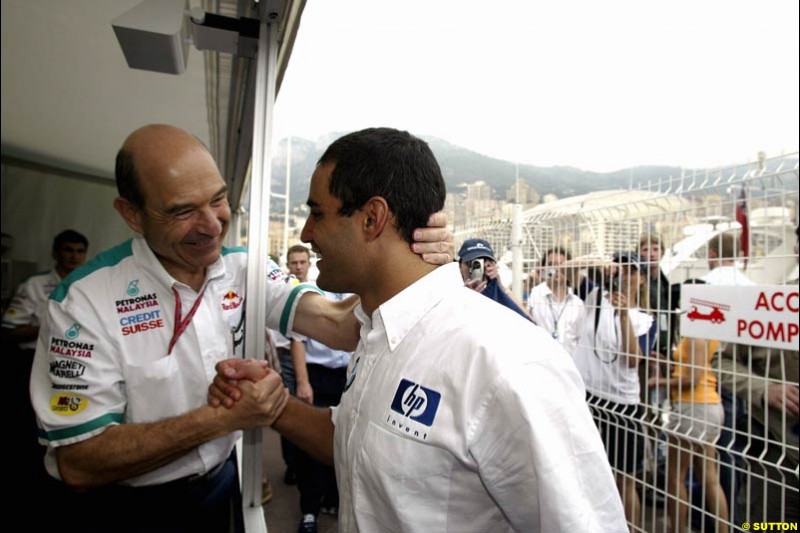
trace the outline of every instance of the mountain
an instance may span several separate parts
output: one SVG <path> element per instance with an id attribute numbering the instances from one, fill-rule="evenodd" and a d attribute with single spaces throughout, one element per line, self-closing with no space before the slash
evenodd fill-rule
<path id="1" fill-rule="evenodd" d="M 554 194 L 560 198 L 588 193 L 592 191 L 619 188 L 627 189 L 631 185 L 636 185 L 680 175 L 681 169 L 677 167 L 661 166 L 640 166 L 608 173 L 599 173 L 566 166 L 544 167 L 521 164 L 519 168 L 519 176 L 530 183 L 541 195 Z M 497 198 L 505 198 L 505 192 L 514 182 L 516 171 L 515 163 L 494 158 L 454 145 L 444 140 L 433 137 L 423 137 L 429 144 L 439 163 L 449 192 L 458 192 L 461 184 L 483 180 L 491 186 Z M 292 137 L 291 206 L 303 204 L 306 200 L 311 175 L 319 158 L 325 149 L 341 133 L 330 133 L 315 141 Z M 272 170 L 272 191 L 283 194 L 285 185 L 287 140 L 283 138 L 276 147 Z M 282 212 L 283 200 L 275 199 L 273 208 Z"/>

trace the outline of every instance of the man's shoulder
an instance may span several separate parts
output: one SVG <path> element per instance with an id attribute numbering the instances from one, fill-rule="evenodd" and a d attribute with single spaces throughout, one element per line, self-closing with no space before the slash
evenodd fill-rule
<path id="1" fill-rule="evenodd" d="M 466 288 L 454 291 L 440 303 L 437 315 L 442 322 L 446 322 L 452 326 L 445 329 L 457 328 L 460 336 L 475 343 L 486 345 L 506 345 L 516 342 L 526 342 L 535 338 L 540 329 L 531 322 L 505 306 L 472 290 Z"/>

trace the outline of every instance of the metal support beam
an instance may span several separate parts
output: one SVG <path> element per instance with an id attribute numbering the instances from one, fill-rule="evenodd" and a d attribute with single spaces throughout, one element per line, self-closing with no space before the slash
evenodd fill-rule
<path id="1" fill-rule="evenodd" d="M 511 234 L 512 266 L 512 293 L 522 302 L 522 295 L 523 285 L 522 272 L 523 254 L 522 250 L 523 238 L 523 227 L 522 204 L 514 204 L 513 209 L 512 229 Z"/>
<path id="2" fill-rule="evenodd" d="M 247 282 L 245 356 L 262 359 L 265 351 L 266 296 L 267 284 L 265 269 L 268 258 L 269 198 L 271 186 L 271 174 L 270 153 L 273 132 L 272 121 L 276 91 L 277 25 L 275 17 L 267 11 L 261 17 L 256 69 L 251 179 L 248 239 L 248 259 Z M 242 494 L 245 507 L 254 507 L 261 513 L 262 432 L 261 428 L 245 432 L 242 465 Z"/>

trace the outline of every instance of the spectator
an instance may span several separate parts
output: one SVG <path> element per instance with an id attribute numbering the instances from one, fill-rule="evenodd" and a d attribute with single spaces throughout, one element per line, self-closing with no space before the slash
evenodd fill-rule
<path id="1" fill-rule="evenodd" d="M 20 285 L 14 297 L 3 315 L 2 326 L 19 345 L 20 349 L 28 352 L 28 357 L 32 360 L 40 325 L 46 312 L 47 299 L 55 287 L 68 275 L 85 262 L 88 249 L 88 241 L 85 236 L 73 230 L 64 230 L 53 239 L 52 256 L 55 261 L 54 269 L 30 277 Z"/>
<path id="2" fill-rule="evenodd" d="M 459 263 L 461 274 L 466 286 L 503 305 L 524 317 L 530 319 L 524 305 L 509 291 L 503 285 L 499 277 L 499 273 L 493 251 L 488 241 L 480 239 L 467 239 L 462 245 L 459 252 Z"/>
<path id="3" fill-rule="evenodd" d="M 351 358 L 351 352 L 334 350 L 315 340 L 309 338 L 300 352 L 305 360 L 295 360 L 296 368 L 304 367 L 298 375 L 306 376 L 308 395 L 298 395 L 298 399 L 318 407 L 330 407 L 338 405 L 345 387 L 347 366 Z M 295 452 L 297 471 L 297 483 L 300 494 L 301 521 L 298 527 L 298 533 L 316 533 L 319 513 L 334 514 L 338 513 L 339 497 L 334 469 L 329 465 L 321 463 L 298 447 Z M 346 298 L 346 294 L 324 291 L 326 298 L 336 301 L 341 301 Z"/>
<path id="4" fill-rule="evenodd" d="M 681 532 L 687 531 L 688 519 L 689 497 L 685 482 L 690 464 L 693 465 L 693 475 L 701 481 L 708 512 L 717 519 L 717 532 L 727 533 L 729 520 L 728 502 L 720 484 L 717 466 L 716 442 L 724 422 L 724 412 L 720 396 L 717 390 L 717 378 L 712 366 L 712 360 L 720 343 L 714 340 L 696 339 L 685 337 L 680 342 L 674 354 L 675 364 L 671 377 L 652 376 L 649 380 L 648 387 L 662 386 L 671 389 L 672 412 L 665 427 L 669 435 L 670 444 L 667 463 L 669 467 L 668 490 L 671 496 L 667 501 L 668 517 L 673 521 L 673 531 Z M 696 283 L 702 280 L 691 280 L 686 283 Z"/>
<path id="5" fill-rule="evenodd" d="M 788 522 L 800 522 L 798 490 L 798 429 L 800 420 L 798 416 L 800 363 L 798 351 L 749 346 L 731 343 L 723 348 L 720 360 L 720 376 L 724 399 L 726 393 L 736 395 L 746 408 L 735 410 L 729 406 L 726 412 L 726 422 L 734 431 L 734 442 L 730 445 L 736 450 L 745 450 L 750 459 L 749 494 L 750 515 L 742 518 L 753 521 Z M 724 281 L 732 281 L 746 285 L 753 284 L 738 271 L 722 277 L 712 277 L 713 270 L 707 278 Z M 731 272 L 735 251 L 733 243 L 723 241 L 723 254 L 730 259 L 727 272 Z M 798 245 L 796 240 L 794 247 L 795 256 Z M 743 415 L 734 419 L 735 414 Z"/>
<path id="6" fill-rule="evenodd" d="M 534 287 L 529 298 L 529 312 L 535 324 L 547 330 L 573 357 L 583 330 L 583 319 L 585 312 L 583 301 L 573 293 L 568 285 L 565 262 L 571 259 L 569 252 L 562 248 L 552 248 L 547 251 L 542 259 L 541 264 L 542 269 L 545 273 L 545 281 Z"/>
<path id="7" fill-rule="evenodd" d="M 708 243 L 708 260 L 710 272 L 702 278 L 705 282 L 711 285 L 728 285 L 751 286 L 756 284 L 740 271 L 736 265 L 736 241 L 734 236 L 729 233 L 720 233 L 712 238 Z"/>
<path id="8" fill-rule="evenodd" d="M 636 419 L 640 402 L 640 385 L 637 367 L 644 358 L 638 338 L 647 334 L 653 318 L 639 309 L 639 301 L 647 301 L 647 288 L 638 255 L 625 252 L 615 254 L 613 261 L 619 266 L 619 272 L 608 280 L 606 288 L 596 287 L 587 298 L 583 333 L 576 354 L 575 360 L 586 385 L 588 402 L 605 445 L 609 461 L 615 473 L 617 487 L 623 500 L 627 520 L 633 525 L 640 515 L 640 500 L 632 477 L 644 455 L 643 432 Z"/>

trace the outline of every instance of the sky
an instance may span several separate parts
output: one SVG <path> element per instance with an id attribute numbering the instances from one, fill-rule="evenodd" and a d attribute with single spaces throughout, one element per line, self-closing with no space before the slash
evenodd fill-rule
<path id="1" fill-rule="evenodd" d="M 291 135 L 314 139 L 331 132 L 346 132 L 373 126 L 389 126 L 439 138 L 489 156 L 541 166 L 564 165 L 604 172 L 645 164 L 708 168 L 753 160 L 760 150 L 771 156 L 797 151 L 800 114 L 798 0 L 542 1 L 400 0 L 308 0 L 275 111 L 275 139 Z"/>

